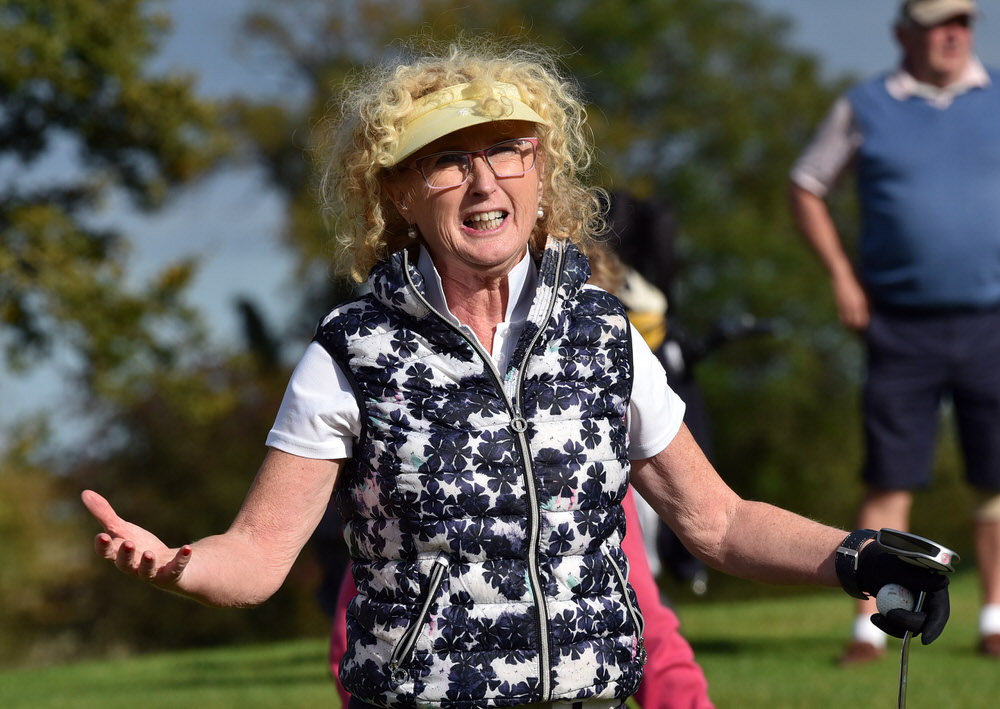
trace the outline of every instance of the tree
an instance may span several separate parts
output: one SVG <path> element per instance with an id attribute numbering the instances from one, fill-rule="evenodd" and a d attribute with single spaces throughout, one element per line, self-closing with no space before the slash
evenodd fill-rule
<path id="1" fill-rule="evenodd" d="M 139 0 L 1 0 L 0 11 L 0 158 L 19 179 L 7 179 L 0 204 L 0 336 L 6 344 L 7 364 L 24 369 L 51 351 L 55 343 L 73 350 L 83 382 L 99 390 L 107 377 L 117 378 L 153 365 L 169 365 L 176 347 L 164 334 L 183 332 L 190 338 L 190 313 L 180 306 L 179 295 L 191 276 L 193 263 L 174 264 L 137 292 L 122 288 L 129 240 L 112 228 L 96 226 L 95 210 L 115 193 L 123 194 L 139 209 L 151 210 L 160 206 L 171 191 L 202 174 L 218 160 L 223 145 L 214 108 L 194 96 L 189 78 L 147 76 L 145 67 L 167 22 L 152 3 Z M 61 159 L 59 171 L 32 172 L 32 167 L 57 152 Z"/>
<path id="2" fill-rule="evenodd" d="M 101 414 L 111 417 L 125 405 L 149 395 L 150 374 L 179 367 L 205 346 L 200 325 L 181 297 L 194 269 L 194 263 L 169 264 L 146 285 L 127 287 L 129 237 L 95 218 L 103 203 L 120 196 L 140 210 L 154 211 L 174 192 L 215 166 L 225 152 L 215 107 L 195 97 L 188 78 L 149 76 L 146 66 L 167 23 L 153 2 L 137 0 L 0 0 L 0 160 L 5 176 L 0 204 L 0 336 L 5 348 L 2 363 L 21 372 L 56 352 L 68 353 L 77 394 L 68 406 L 81 406 L 99 428 Z M 105 455 L 116 447 L 113 439 L 100 437 L 91 450 L 54 451 L 49 433 L 74 416 L 63 406 L 54 421 L 32 420 L 4 433 L 7 440 L 0 452 L 0 530 L 6 548 L 0 585 L 5 601 L 0 610 L 0 660 L 64 654 L 83 642 L 73 631 L 87 612 L 85 600 L 92 571 L 85 545 L 92 525 L 83 523 L 72 466 L 87 457 Z M 31 639 L 39 630 L 47 634 L 39 641 Z"/>

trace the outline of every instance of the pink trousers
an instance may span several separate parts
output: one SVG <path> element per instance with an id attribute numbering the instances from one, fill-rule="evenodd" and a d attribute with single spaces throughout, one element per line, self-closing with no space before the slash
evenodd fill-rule
<path id="1" fill-rule="evenodd" d="M 707 693 L 707 682 L 690 646 L 679 632 L 679 622 L 674 612 L 660 601 L 659 590 L 650 570 L 644 547 L 632 489 L 630 488 L 623 502 L 626 515 L 627 530 L 622 546 L 629 560 L 630 572 L 629 581 L 634 589 L 645 620 L 644 640 L 648 658 L 642 682 L 634 697 L 643 709 L 714 709 Z M 330 646 L 330 666 L 343 707 L 347 707 L 350 696 L 339 682 L 339 663 L 346 650 L 346 610 L 350 600 L 357 594 L 352 575 L 348 571 L 341 585 L 332 628 Z"/>

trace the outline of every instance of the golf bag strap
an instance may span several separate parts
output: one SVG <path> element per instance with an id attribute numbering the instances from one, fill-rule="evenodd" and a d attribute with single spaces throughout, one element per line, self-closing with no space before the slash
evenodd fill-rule
<path id="1" fill-rule="evenodd" d="M 852 532 L 848 535 L 837 549 L 835 557 L 835 567 L 839 582 L 848 594 L 858 599 L 866 599 L 870 597 L 858 587 L 857 574 L 860 549 L 867 541 L 876 538 L 876 531 L 869 529 L 860 529 Z"/>

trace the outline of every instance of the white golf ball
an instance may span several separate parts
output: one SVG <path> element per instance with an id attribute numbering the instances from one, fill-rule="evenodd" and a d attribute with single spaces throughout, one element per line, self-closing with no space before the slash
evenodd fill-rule
<path id="1" fill-rule="evenodd" d="M 915 601 L 913 593 L 906 588 L 898 584 L 891 583 L 883 586 L 878 592 L 876 598 L 876 603 L 879 613 L 885 615 L 889 611 L 895 609 L 903 609 L 909 611 L 914 609 Z"/>

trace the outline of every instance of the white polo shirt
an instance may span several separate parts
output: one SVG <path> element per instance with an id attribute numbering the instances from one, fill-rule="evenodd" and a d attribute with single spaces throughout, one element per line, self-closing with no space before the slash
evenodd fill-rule
<path id="1" fill-rule="evenodd" d="M 274 424 L 266 439 L 268 446 L 302 457 L 340 460 L 351 456 L 354 442 L 361 432 L 361 413 L 347 378 L 327 351 L 314 341 L 307 348 L 292 375 Z M 634 460 L 652 457 L 667 447 L 681 426 L 685 405 L 667 384 L 665 371 L 635 328 L 629 328 L 634 360 L 632 396 L 627 414 L 629 457 Z M 537 284 L 537 268 L 526 251 L 525 257 L 508 273 L 509 298 L 504 321 L 497 325 L 491 356 L 500 371 L 504 371 L 526 321 Z M 424 279 L 428 302 L 472 338 L 476 337 L 471 329 L 458 321 L 447 306 L 439 274 L 425 249 L 421 249 L 417 267 Z"/>

